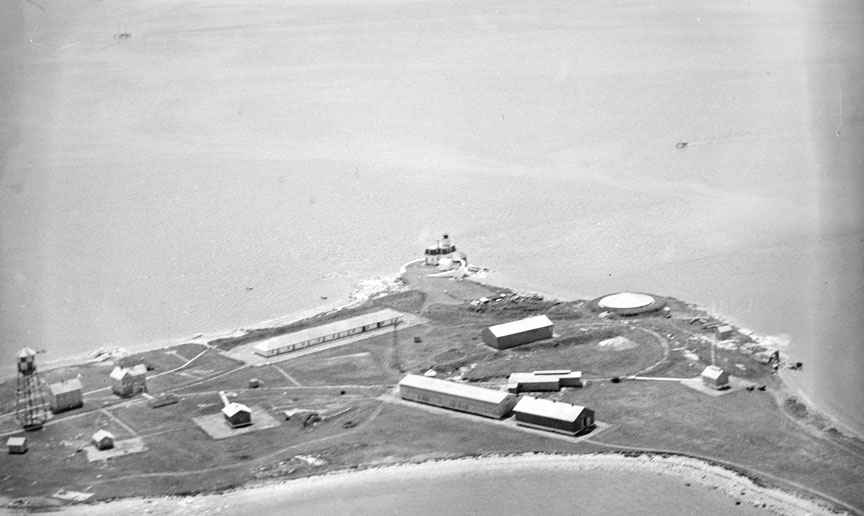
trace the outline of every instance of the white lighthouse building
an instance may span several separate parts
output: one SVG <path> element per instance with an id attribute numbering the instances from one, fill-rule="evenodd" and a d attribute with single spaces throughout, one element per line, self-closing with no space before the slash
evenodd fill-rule
<path id="1" fill-rule="evenodd" d="M 427 265 L 438 266 L 442 260 L 451 260 L 453 255 L 456 251 L 456 246 L 451 243 L 448 234 L 444 234 L 441 240 L 436 241 L 438 245 L 427 247 L 425 251 L 425 264 Z"/>

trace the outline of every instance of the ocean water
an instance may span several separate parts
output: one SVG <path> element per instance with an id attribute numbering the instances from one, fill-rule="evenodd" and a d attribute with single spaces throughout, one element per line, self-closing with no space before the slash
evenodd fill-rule
<path id="1" fill-rule="evenodd" d="M 720 510 L 729 515 L 759 515 L 765 511 L 748 504 L 736 505 L 734 498 L 704 486 L 686 486 L 683 480 L 646 472 L 570 471 L 517 471 L 480 475 L 461 474 L 445 477 L 399 479 L 385 483 L 342 486 L 336 494 L 329 485 L 317 486 L 313 483 L 309 492 L 278 496 L 275 500 L 262 498 L 251 502 L 259 514 L 281 514 L 288 502 L 292 514 L 330 516 L 348 513 L 357 515 L 408 514 L 420 515 L 453 514 L 495 515 L 504 513 L 521 515 L 536 514 L 572 514 L 576 509 L 603 514 L 652 514 L 683 515 L 704 514 Z"/>
<path id="2" fill-rule="evenodd" d="M 0 355 L 9 358 L 23 345 L 45 350 L 46 363 L 108 344 L 131 347 L 240 328 L 343 299 L 359 280 L 394 273 L 446 231 L 474 263 L 494 268 L 493 282 L 573 298 L 628 289 L 670 295 L 697 302 L 761 334 L 777 336 L 805 369 L 792 379 L 812 401 L 853 429 L 864 431 L 864 309 L 864 195 L 863 14 L 856 3 L 730 2 L 687 5 L 666 1 L 588 5 L 516 2 L 253 3 L 197 5 L 174 2 L 98 2 L 0 6 L 2 57 L 0 126 Z"/>

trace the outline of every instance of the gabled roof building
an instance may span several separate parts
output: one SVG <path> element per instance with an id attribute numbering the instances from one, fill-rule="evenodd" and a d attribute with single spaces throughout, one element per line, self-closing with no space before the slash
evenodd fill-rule
<path id="1" fill-rule="evenodd" d="M 133 396 L 139 393 L 147 392 L 146 380 L 147 370 L 145 364 L 138 364 L 131 367 L 126 367 L 116 366 L 112 371 L 110 375 L 112 386 L 112 391 L 117 395 L 123 397 Z"/>
<path id="2" fill-rule="evenodd" d="M 268 339 L 257 344 L 252 348 L 256 354 L 267 357 L 289 352 L 362 333 L 376 329 L 397 324 L 403 317 L 402 313 L 389 309 L 379 311 L 329 323 Z"/>
<path id="3" fill-rule="evenodd" d="M 709 365 L 702 371 L 701 376 L 704 385 L 717 390 L 725 389 L 729 387 L 729 374 L 720 367 L 713 365 Z"/>
<path id="4" fill-rule="evenodd" d="M 83 406 L 82 385 L 76 377 L 75 379 L 65 380 L 50 385 L 49 390 L 50 394 L 49 403 L 50 408 L 53 413 L 57 413 L 77 408 Z"/>
<path id="5" fill-rule="evenodd" d="M 545 315 L 540 315 L 489 327 L 483 330 L 481 334 L 484 343 L 497 349 L 504 349 L 541 340 L 553 338 L 553 322 Z"/>
<path id="6" fill-rule="evenodd" d="M 239 428 L 249 426 L 252 424 L 251 415 L 251 410 L 245 405 L 238 403 L 232 402 L 223 407 L 222 412 L 225 418 L 227 424 L 233 428 Z"/>
<path id="7" fill-rule="evenodd" d="M 101 429 L 92 435 L 92 441 L 95 447 L 99 450 L 103 450 L 110 449 L 114 447 L 115 436 L 111 432 Z"/>
<path id="8" fill-rule="evenodd" d="M 505 392 L 418 375 L 408 374 L 399 383 L 400 396 L 403 399 L 492 418 L 502 418 L 511 411 L 517 400 L 515 395 Z"/>
<path id="9" fill-rule="evenodd" d="M 565 387 L 582 387 L 582 376 L 581 371 L 559 370 L 547 370 L 545 371 L 535 371 L 532 373 L 512 373 L 508 379 L 508 391 L 512 393 L 544 391 L 557 391 Z"/>
<path id="10" fill-rule="evenodd" d="M 591 429 L 595 424 L 595 415 L 594 411 L 583 406 L 575 405 L 527 396 L 523 396 L 513 409 L 516 419 L 517 425 L 541 429 L 569 435 L 575 435 Z"/>
<path id="11" fill-rule="evenodd" d="M 555 375 L 540 375 L 533 373 L 512 373 L 508 378 L 508 391 L 512 393 L 547 391 L 556 391 L 560 390 L 560 385 L 559 376 Z"/>
<path id="12" fill-rule="evenodd" d="M 26 453 L 28 449 L 27 440 L 25 437 L 9 437 L 6 442 L 8 454 L 21 454 Z"/>

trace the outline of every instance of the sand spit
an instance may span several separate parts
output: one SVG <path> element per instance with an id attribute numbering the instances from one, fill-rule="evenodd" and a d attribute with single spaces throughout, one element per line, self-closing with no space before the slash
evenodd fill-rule
<path id="1" fill-rule="evenodd" d="M 168 497 L 149 499 L 127 499 L 86 506 L 86 514 L 99 515 L 127 513 L 160 515 L 179 514 L 209 514 L 240 509 L 251 511 L 259 500 L 266 500 L 268 505 L 279 504 L 284 509 L 290 509 L 292 499 L 302 496 L 324 496 L 337 490 L 407 481 L 449 477 L 484 477 L 514 473 L 525 475 L 535 472 L 559 472 L 573 475 L 587 472 L 642 473 L 658 474 L 676 479 L 688 486 L 695 485 L 717 490 L 740 503 L 762 508 L 768 513 L 791 516 L 820 515 L 834 515 L 838 513 L 818 503 L 778 489 L 759 486 L 748 478 L 725 468 L 696 459 L 682 456 L 642 455 L 635 456 L 610 453 L 575 455 L 529 454 L 479 457 L 405 464 L 339 472 L 283 482 L 253 486 L 215 495 L 202 495 L 191 497 Z M 85 506 L 72 506 L 56 512 L 61 515 L 80 514 Z"/>

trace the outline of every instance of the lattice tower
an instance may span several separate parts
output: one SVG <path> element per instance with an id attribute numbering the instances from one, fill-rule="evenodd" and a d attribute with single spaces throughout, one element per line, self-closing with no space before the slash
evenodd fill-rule
<path id="1" fill-rule="evenodd" d="M 16 416 L 19 422 L 25 430 L 35 430 L 41 428 L 47 419 L 47 410 L 43 390 L 43 382 L 37 370 L 35 360 L 36 352 L 29 348 L 24 347 L 17 355 L 17 381 Z"/>

